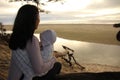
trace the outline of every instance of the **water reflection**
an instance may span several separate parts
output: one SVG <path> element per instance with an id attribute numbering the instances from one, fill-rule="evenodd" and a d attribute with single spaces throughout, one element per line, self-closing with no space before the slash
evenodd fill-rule
<path id="1" fill-rule="evenodd" d="M 76 57 L 77 61 L 80 61 L 80 63 L 91 63 L 104 64 L 109 65 L 120 66 L 120 46 L 114 45 L 110 45 L 102 44 L 94 43 L 84 42 L 80 41 L 70 40 L 59 38 L 57 38 L 57 41 L 55 43 L 55 50 L 62 52 L 65 50 L 62 48 L 62 45 L 64 45 L 74 50 L 75 50 L 75 52 L 74 56 Z M 40 35 L 36 34 L 35 35 L 39 38 L 39 36 Z"/>
<path id="2" fill-rule="evenodd" d="M 75 54 L 74 54 L 78 61 L 80 61 L 80 63 L 91 63 L 104 64 L 109 65 L 120 66 L 120 46 L 114 45 L 109 45 L 94 43 L 84 42 L 80 41 L 70 40 L 59 38 L 57 38 L 57 40 L 55 44 L 55 50 L 62 51 L 60 52 L 64 51 L 64 50 L 61 45 L 65 45 L 71 48 L 71 49 L 75 50 Z"/>

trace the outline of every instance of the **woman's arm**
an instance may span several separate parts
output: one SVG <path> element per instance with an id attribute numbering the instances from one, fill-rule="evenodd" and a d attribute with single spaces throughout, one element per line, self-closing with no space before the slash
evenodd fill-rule
<path id="1" fill-rule="evenodd" d="M 31 62 L 33 69 L 36 74 L 39 74 L 44 73 L 50 70 L 53 66 L 56 61 L 55 58 L 53 58 L 49 61 L 46 63 L 44 63 L 40 52 L 39 40 L 34 36 L 33 37 L 32 42 L 30 41 L 28 41 L 26 48 Z"/>

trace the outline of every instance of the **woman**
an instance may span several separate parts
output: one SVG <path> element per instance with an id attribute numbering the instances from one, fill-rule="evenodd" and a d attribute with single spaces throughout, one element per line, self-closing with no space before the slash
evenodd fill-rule
<path id="1" fill-rule="evenodd" d="M 61 64 L 58 62 L 56 62 L 56 59 L 54 57 L 47 62 L 45 64 L 44 62 L 41 55 L 39 43 L 39 40 L 33 35 L 35 30 L 37 29 L 40 20 L 39 17 L 39 11 L 37 7 L 33 5 L 27 5 L 29 4 L 22 6 L 19 10 L 16 17 L 13 28 L 13 33 L 11 35 L 9 43 L 9 47 L 11 50 L 12 51 L 11 62 L 9 70 L 8 80 L 32 80 L 32 78 L 36 79 L 35 75 L 36 76 L 38 76 L 40 80 L 54 80 L 55 75 L 59 73 L 61 68 Z"/>

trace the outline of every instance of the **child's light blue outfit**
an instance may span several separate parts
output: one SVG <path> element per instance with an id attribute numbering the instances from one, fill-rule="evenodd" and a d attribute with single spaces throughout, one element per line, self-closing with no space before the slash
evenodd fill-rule
<path id="1" fill-rule="evenodd" d="M 52 58 L 54 56 L 52 55 L 54 48 L 53 50 L 53 45 L 56 40 L 56 34 L 54 30 L 45 30 L 44 32 L 40 33 L 40 38 L 42 47 L 41 54 L 43 58 L 44 61 L 46 62 Z"/>

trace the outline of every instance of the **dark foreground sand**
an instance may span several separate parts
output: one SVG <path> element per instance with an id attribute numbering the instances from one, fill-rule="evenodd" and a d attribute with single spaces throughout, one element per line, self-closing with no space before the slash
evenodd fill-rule
<path id="1" fill-rule="evenodd" d="M 66 63 L 65 62 L 65 61 L 59 58 L 58 61 L 60 61 L 63 65 L 61 72 L 61 74 L 57 76 L 56 80 L 120 80 L 120 67 L 115 66 L 111 66 L 98 64 L 92 64 L 82 63 L 81 65 L 85 67 L 85 70 L 81 71 L 77 65 L 74 65 L 72 69 L 72 67 L 68 67 L 70 66 Z M 10 51 L 8 47 L 7 43 L 1 40 L 0 41 L 0 80 L 6 80 L 8 75 L 8 71 L 10 60 Z"/>

